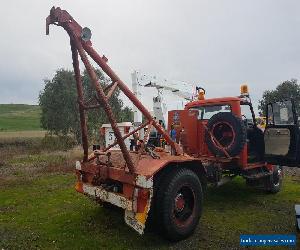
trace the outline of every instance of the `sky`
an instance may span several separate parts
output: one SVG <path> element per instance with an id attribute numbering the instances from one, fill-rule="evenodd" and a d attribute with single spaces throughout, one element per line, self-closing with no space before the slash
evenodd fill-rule
<path id="1" fill-rule="evenodd" d="M 106 56 L 109 64 L 121 78 L 131 87 L 131 71 L 136 70 L 168 79 L 186 82 L 204 87 L 207 92 L 207 97 L 238 96 L 240 89 L 240 84 L 247 82 L 255 106 L 262 95 L 263 91 L 275 88 L 280 82 L 293 78 L 300 79 L 300 1 L 296 0 L 164 0 L 75 0 L 50 1 L 33 0 L 21 1 L 12 0 L 1 2 L 0 23 L 1 38 L 0 43 L 0 103 L 21 103 L 34 104 L 38 103 L 38 95 L 44 86 L 43 78 L 52 78 L 56 70 L 60 68 L 72 69 L 71 55 L 68 36 L 61 27 L 50 26 L 50 36 L 45 36 L 45 20 L 52 6 L 58 6 L 68 11 L 76 21 L 92 30 L 92 41 L 95 49 Z M 147 90 L 142 93 L 146 105 L 151 106 L 151 100 L 155 92 Z M 169 104 L 179 99 L 166 95 Z"/>

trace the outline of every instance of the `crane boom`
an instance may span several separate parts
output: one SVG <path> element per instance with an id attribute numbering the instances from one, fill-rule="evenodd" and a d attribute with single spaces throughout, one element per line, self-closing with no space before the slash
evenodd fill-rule
<path id="1" fill-rule="evenodd" d="M 153 88 L 166 90 L 171 92 L 175 95 L 185 99 L 186 100 L 190 101 L 194 100 L 195 94 L 196 96 L 196 86 L 185 82 L 179 81 L 170 80 L 157 77 L 158 76 L 148 76 L 148 75 L 137 72 L 137 81 L 139 85 L 139 86 L 148 87 L 153 87 Z"/>
<path id="2" fill-rule="evenodd" d="M 49 26 L 52 24 L 63 27 L 69 35 L 70 39 L 73 61 L 74 71 L 76 74 L 76 80 L 78 88 L 78 98 L 79 108 L 81 112 L 80 118 L 84 152 L 84 161 L 88 161 L 87 152 L 88 147 L 87 142 L 87 134 L 85 111 L 90 108 L 84 103 L 81 85 L 79 64 L 78 60 L 79 56 L 84 64 L 90 78 L 93 86 L 97 94 L 97 100 L 99 104 L 91 108 L 103 107 L 117 140 L 128 168 L 131 173 L 135 172 L 134 164 L 124 142 L 124 138 L 121 134 L 111 107 L 108 101 L 114 90 L 118 87 L 141 112 L 147 120 L 147 123 L 156 128 L 162 135 L 175 151 L 176 155 L 180 155 L 182 151 L 179 145 L 171 139 L 169 135 L 158 122 L 154 120 L 150 113 L 142 103 L 134 95 L 126 85 L 110 67 L 107 63 L 108 59 L 104 55 L 100 56 L 94 49 L 90 40 L 91 36 L 91 31 L 87 28 L 82 28 L 67 11 L 54 7 L 50 10 L 50 14 L 46 19 L 46 34 L 49 35 Z M 92 64 L 90 63 L 87 55 L 89 55 L 101 68 L 111 80 L 112 82 L 107 89 L 103 89 L 100 84 Z M 103 152 L 108 150 L 106 147 Z"/>
<path id="3" fill-rule="evenodd" d="M 153 88 L 157 89 L 157 96 L 153 97 L 153 114 L 156 119 L 165 126 L 166 122 L 167 106 L 163 96 L 163 91 L 167 91 L 172 93 L 172 94 L 185 100 L 190 101 L 194 100 L 196 93 L 196 86 L 185 82 L 168 80 L 164 78 L 160 78 L 156 76 L 152 76 L 147 74 L 142 73 L 139 71 L 134 71 L 132 74 L 132 86 L 134 93 L 139 100 L 141 98 L 140 87 Z M 133 108 L 134 114 L 134 120 L 135 128 L 141 124 L 141 114 L 136 107 Z"/>

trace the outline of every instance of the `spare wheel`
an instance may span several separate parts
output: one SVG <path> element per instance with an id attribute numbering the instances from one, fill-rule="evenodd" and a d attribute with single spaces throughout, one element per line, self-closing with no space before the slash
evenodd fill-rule
<path id="1" fill-rule="evenodd" d="M 229 112 L 221 112 L 212 116 L 209 120 L 207 125 L 207 129 L 205 133 L 205 141 L 207 145 L 209 150 L 216 156 L 226 156 L 223 150 L 226 150 L 227 154 L 231 157 L 237 156 L 243 149 L 247 139 L 247 129 L 243 121 L 238 117 Z"/>

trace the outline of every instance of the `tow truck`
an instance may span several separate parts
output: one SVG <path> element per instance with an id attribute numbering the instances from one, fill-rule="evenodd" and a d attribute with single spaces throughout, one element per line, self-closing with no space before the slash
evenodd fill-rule
<path id="1" fill-rule="evenodd" d="M 184 109 L 170 111 L 168 116 L 169 122 L 178 131 L 179 143 L 171 139 L 168 132 L 152 117 L 150 113 L 109 66 L 107 57 L 99 55 L 92 46 L 91 40 L 91 31 L 87 28 L 82 28 L 67 11 L 53 7 L 46 21 L 46 34 L 49 34 L 49 26 L 52 24 L 63 27 L 69 35 L 78 96 L 79 110 L 81 124 L 83 151 L 83 159 L 76 162 L 75 170 L 77 178 L 75 188 L 78 192 L 90 197 L 100 203 L 109 203 L 124 209 L 125 222 L 139 233 L 143 235 L 147 220 L 158 224 L 157 229 L 168 239 L 176 241 L 186 238 L 193 233 L 199 222 L 203 206 L 203 190 L 207 183 L 213 183 L 219 186 L 238 175 L 246 179 L 247 184 L 264 188 L 268 192 L 276 193 L 280 190 L 283 175 L 281 166 L 299 166 L 300 156 L 300 137 L 299 126 L 294 103 L 290 100 L 267 104 L 266 110 L 267 124 L 264 132 L 257 128 L 253 107 L 246 86 L 243 86 L 240 96 L 205 99 L 205 90 L 199 91 L 197 100 L 187 103 Z M 116 88 L 120 89 L 143 114 L 145 121 L 138 127 L 126 135 L 121 135 L 114 115 L 108 101 L 111 95 Z M 91 151 L 88 142 L 86 112 L 94 108 L 103 108 L 114 132 L 117 141 L 109 146 Z M 148 132 L 146 133 L 141 147 L 138 152 L 127 150 L 124 139 L 146 126 L 154 127 L 164 138 L 171 148 L 170 152 L 158 147 L 154 148 L 147 147 Z M 89 75 L 97 94 L 98 105 L 90 105 L 84 98 L 79 65 L 79 56 Z M 111 84 L 103 90 L 92 66 L 89 60 L 88 54 L 111 79 Z M 249 127 L 242 112 L 242 107 L 248 107 L 252 115 L 253 125 Z M 108 151 L 116 144 L 120 146 L 120 151 Z"/>

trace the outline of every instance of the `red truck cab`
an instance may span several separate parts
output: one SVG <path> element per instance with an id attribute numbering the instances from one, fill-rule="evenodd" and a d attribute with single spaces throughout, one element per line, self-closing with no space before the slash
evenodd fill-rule
<path id="1" fill-rule="evenodd" d="M 298 119 L 293 101 L 291 100 L 268 104 L 266 112 L 267 114 L 267 125 L 263 132 L 257 125 L 253 107 L 248 94 L 237 97 L 230 97 L 205 99 L 203 94 L 198 100 L 187 103 L 184 110 L 174 110 L 169 112 L 169 126 L 173 126 L 177 132 L 177 142 L 181 143 L 184 152 L 195 157 L 206 158 L 212 160 L 221 161 L 225 158 L 230 159 L 230 163 L 222 164 L 222 168 L 238 168 L 242 170 L 246 170 L 264 167 L 271 168 L 270 165 L 282 165 L 295 166 L 299 164 L 300 148 L 300 138 Z"/>

